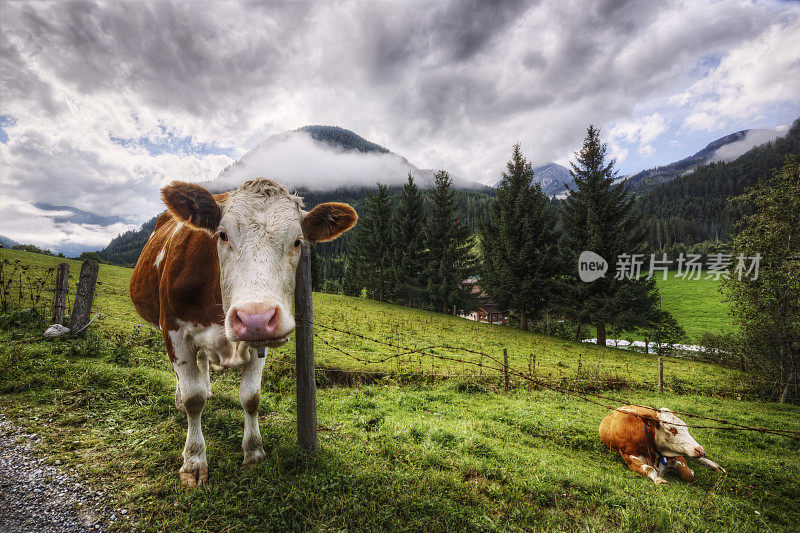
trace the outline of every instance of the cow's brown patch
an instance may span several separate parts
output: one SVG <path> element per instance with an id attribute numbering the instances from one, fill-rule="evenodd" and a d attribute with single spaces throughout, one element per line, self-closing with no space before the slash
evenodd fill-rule
<path id="1" fill-rule="evenodd" d="M 191 416 L 195 416 L 201 413 L 205 403 L 206 399 L 204 395 L 192 395 L 186 398 L 185 398 L 183 402 L 186 413 Z"/>
<path id="2" fill-rule="evenodd" d="M 256 393 L 246 400 L 243 406 L 246 413 L 250 415 L 256 415 L 258 411 L 260 400 L 260 393 L 256 392 Z"/>

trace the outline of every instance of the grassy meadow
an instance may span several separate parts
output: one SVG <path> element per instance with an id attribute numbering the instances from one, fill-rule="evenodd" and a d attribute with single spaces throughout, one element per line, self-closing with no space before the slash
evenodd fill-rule
<path id="1" fill-rule="evenodd" d="M 187 420 L 173 405 L 174 376 L 157 333 L 142 327 L 126 294 L 131 270 L 102 264 L 95 308 L 100 314 L 85 338 L 30 342 L 37 332 L 24 327 L 0 330 L 0 411 L 44 438 L 44 452 L 103 487 L 134 511 L 140 528 L 149 531 L 351 530 L 465 531 L 472 530 L 794 531 L 800 527 L 800 443 L 782 437 L 716 429 L 691 430 L 710 456 L 729 471 L 725 476 L 694 464 L 697 480 L 689 485 L 669 476 L 671 484 L 659 486 L 629 471 L 618 456 L 602 447 L 596 428 L 607 411 L 602 407 L 517 381 L 508 393 L 503 392 L 499 374 L 485 367 L 409 355 L 376 364 L 365 363 L 335 350 L 334 345 L 361 359 L 378 360 L 400 350 L 318 327 L 317 352 L 317 366 L 355 377 L 351 381 L 319 373 L 318 407 L 320 450 L 315 458 L 306 457 L 296 445 L 293 342 L 268 354 L 259 413 L 267 461 L 249 470 L 241 467 L 242 414 L 237 391 L 238 370 L 212 375 L 214 396 L 207 404 L 202 418 L 210 470 L 210 485 L 195 491 L 182 490 L 177 477 Z M 750 382 L 738 370 L 684 359 L 667 359 L 665 393 L 654 392 L 656 368 L 653 356 L 577 343 L 432 313 L 342 296 L 314 294 L 315 322 L 410 348 L 445 344 L 437 353 L 481 360 L 458 349 L 466 348 L 498 356 L 507 347 L 513 367 L 551 379 L 584 379 L 576 385 L 622 397 L 638 403 L 687 411 L 755 426 L 800 430 L 800 406 L 748 401 L 735 392 Z M 0 249 L 0 257 L 55 265 L 60 259 Z M 427 373 L 428 379 L 404 377 L 405 372 Z M 671 294 L 677 300 L 683 299 L 679 285 Z M 73 263 L 71 275 L 77 277 L 79 266 Z M 457 377 L 483 372 L 480 378 Z"/>
<path id="2" fill-rule="evenodd" d="M 662 299 L 662 306 L 671 313 L 685 330 L 690 341 L 695 341 L 702 333 L 707 332 L 718 334 L 731 332 L 735 329 L 729 314 L 730 304 L 726 301 L 720 291 L 721 281 L 712 279 L 705 279 L 705 273 L 702 279 L 697 280 L 679 278 L 676 271 L 670 271 L 665 281 L 660 273 L 656 275 L 656 283 Z"/>

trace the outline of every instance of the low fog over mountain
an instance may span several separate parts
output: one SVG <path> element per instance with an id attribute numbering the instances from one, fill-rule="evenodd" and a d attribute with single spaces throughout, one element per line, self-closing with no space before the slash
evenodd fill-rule
<path id="1" fill-rule="evenodd" d="M 406 181 L 409 171 L 421 187 L 432 186 L 435 170 L 421 169 L 403 157 L 346 129 L 334 126 L 306 126 L 297 130 L 288 131 L 273 136 L 261 143 L 235 163 L 222 171 L 209 185 L 213 190 L 227 190 L 236 187 L 244 181 L 258 176 L 272 178 L 292 189 L 304 188 L 316 191 L 324 191 L 344 187 L 374 186 L 376 182 L 389 185 L 400 185 Z M 455 186 L 461 188 L 479 188 L 483 186 L 451 175 Z"/>
<path id="2" fill-rule="evenodd" d="M 741 139 L 722 146 L 710 157 L 709 161 L 732 161 L 745 153 L 754 147 L 767 143 L 786 135 L 786 131 L 773 130 L 769 129 L 752 129 L 744 131 L 744 135 Z"/>
<path id="3" fill-rule="evenodd" d="M 668 182 L 677 177 L 692 172 L 698 166 L 718 161 L 725 162 L 734 160 L 755 147 L 775 140 L 786 135 L 787 130 L 750 129 L 739 131 L 725 136 L 713 141 L 701 150 L 690 156 L 667 165 L 652 168 L 624 177 L 624 181 L 631 191 L 640 193 L 651 189 L 660 184 Z"/>

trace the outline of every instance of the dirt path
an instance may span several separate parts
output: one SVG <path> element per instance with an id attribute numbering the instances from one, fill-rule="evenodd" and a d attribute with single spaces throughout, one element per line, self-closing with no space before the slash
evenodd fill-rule
<path id="1" fill-rule="evenodd" d="M 128 512 L 108 506 L 104 492 L 95 492 L 58 466 L 47 465 L 35 452 L 35 448 L 40 439 L 37 435 L 24 433 L 0 413 L 0 532 L 95 532 L 107 531 L 111 528 L 131 529 Z"/>

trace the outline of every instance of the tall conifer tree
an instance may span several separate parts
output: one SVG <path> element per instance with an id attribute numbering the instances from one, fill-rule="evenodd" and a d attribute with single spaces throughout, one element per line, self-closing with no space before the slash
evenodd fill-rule
<path id="1" fill-rule="evenodd" d="M 571 188 L 562 209 L 567 252 L 574 274 L 566 314 L 580 324 L 593 324 L 597 329 L 597 344 L 606 345 L 606 326 L 611 325 L 620 330 L 632 330 L 650 325 L 659 318 L 658 309 L 659 299 L 654 279 L 616 279 L 616 263 L 621 254 L 641 254 L 644 260 L 647 248 L 645 231 L 640 212 L 634 207 L 634 199 L 623 186 L 615 186 L 616 173 L 613 159 L 607 161 L 607 146 L 600 141 L 599 130 L 590 125 L 582 147 L 576 154 L 577 163 L 571 163 L 575 189 Z M 603 257 L 609 263 L 609 271 L 601 278 L 589 283 L 582 282 L 578 277 L 578 258 L 582 251 L 592 251 Z"/>
<path id="2" fill-rule="evenodd" d="M 427 250 L 427 264 L 425 275 L 427 279 L 428 297 L 435 309 L 439 309 L 446 314 L 453 306 L 463 309 L 468 299 L 467 293 L 458 286 L 474 269 L 475 263 L 471 251 L 473 242 L 469 228 L 463 226 L 456 216 L 455 195 L 451 187 L 452 181 L 446 171 L 439 171 L 435 176 L 435 186 L 431 193 L 432 208 L 426 224 L 424 237 Z"/>
<path id="3" fill-rule="evenodd" d="M 377 190 L 368 196 L 365 209 L 360 215 L 354 240 L 350 247 L 345 274 L 345 292 L 349 294 L 360 293 L 361 288 L 366 287 L 368 295 L 383 302 L 388 296 L 392 273 L 392 239 L 391 230 L 392 208 L 386 185 L 378 184 Z"/>
<path id="4" fill-rule="evenodd" d="M 397 296 L 405 301 L 409 306 L 413 306 L 414 301 L 424 298 L 426 284 L 423 281 L 423 273 L 426 263 L 424 239 L 425 214 L 424 207 L 424 200 L 410 173 L 407 180 L 403 187 L 393 224 L 394 250 L 394 286 Z"/>
<path id="5" fill-rule="evenodd" d="M 517 310 L 520 317 L 520 329 L 527 329 L 528 319 L 535 319 L 550 305 L 553 296 L 555 279 L 558 273 L 558 239 L 555 231 L 556 215 L 550 208 L 547 196 L 543 193 L 539 184 L 532 182 L 534 175 L 531 165 L 523 156 L 519 144 L 516 144 L 495 196 L 490 205 L 491 221 L 481 226 L 481 243 L 483 259 L 480 283 L 500 306 Z"/>

